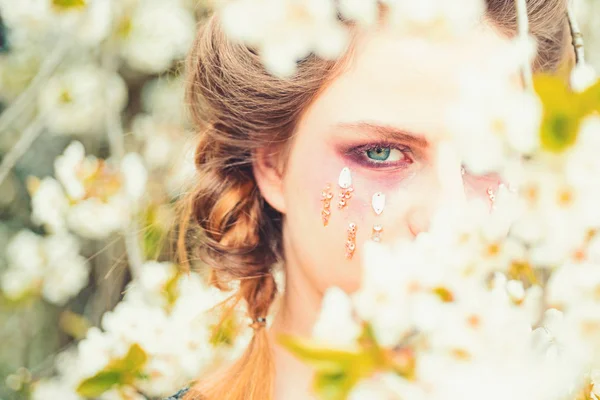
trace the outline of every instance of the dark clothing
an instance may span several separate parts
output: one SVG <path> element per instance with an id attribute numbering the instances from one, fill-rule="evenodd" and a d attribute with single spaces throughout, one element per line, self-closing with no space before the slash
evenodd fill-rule
<path id="1" fill-rule="evenodd" d="M 163 400 L 179 400 L 183 399 L 184 394 L 189 391 L 189 387 L 182 389 L 173 395 Z"/>

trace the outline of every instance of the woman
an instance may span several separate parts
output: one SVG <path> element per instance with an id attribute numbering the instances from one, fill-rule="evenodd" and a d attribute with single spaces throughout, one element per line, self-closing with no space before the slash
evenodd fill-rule
<path id="1" fill-rule="evenodd" d="M 459 195 L 489 196 L 496 182 L 492 177 L 475 177 L 439 155 L 439 134 L 445 129 L 440 116 L 457 95 L 456 77 L 465 67 L 482 69 L 497 61 L 496 52 L 516 30 L 516 13 L 513 0 L 487 0 L 487 17 L 464 38 L 438 46 L 417 41 L 399 40 L 384 22 L 374 29 L 353 28 L 354 42 L 345 56 L 334 62 L 310 57 L 298 63 L 298 71 L 292 79 L 282 80 L 267 74 L 254 51 L 227 39 L 220 28 L 218 16 L 213 16 L 199 33 L 190 62 L 188 99 L 200 133 L 196 157 L 199 179 L 189 205 L 190 214 L 203 231 L 201 243 L 187 241 L 186 247 L 196 249 L 212 269 L 215 285 L 239 279 L 239 296 L 246 301 L 256 334 L 243 357 L 235 364 L 211 376 L 201 378 L 196 386 L 180 392 L 172 398 L 220 400 L 310 399 L 311 370 L 275 344 L 275 336 L 281 333 L 310 336 L 324 290 L 333 284 L 351 292 L 360 285 L 359 247 L 367 240 L 382 240 L 394 236 L 414 236 L 426 228 L 434 207 Z M 561 63 L 569 42 L 565 0 L 529 0 L 530 28 L 538 43 L 538 55 L 533 64 L 536 70 L 555 70 Z M 265 319 L 278 291 L 271 270 L 278 261 L 284 263 L 286 289 L 271 327 L 267 330 Z M 435 171 L 444 168 L 449 181 L 440 182 Z"/>

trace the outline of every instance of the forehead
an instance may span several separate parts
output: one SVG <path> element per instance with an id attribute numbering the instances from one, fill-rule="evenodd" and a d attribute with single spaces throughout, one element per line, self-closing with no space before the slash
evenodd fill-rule
<path id="1" fill-rule="evenodd" d="M 327 87 L 311 106 L 305 116 L 304 124 L 316 126 L 359 121 L 371 121 L 413 130 L 418 130 L 424 133 L 441 129 L 442 123 L 440 116 L 446 106 L 456 98 L 458 89 L 458 80 L 466 71 L 485 70 L 495 63 L 501 48 L 508 42 L 488 24 L 482 24 L 466 36 L 450 40 L 432 41 L 402 36 L 387 28 L 383 27 L 359 34 L 356 46 L 349 62 L 345 68 Z"/>

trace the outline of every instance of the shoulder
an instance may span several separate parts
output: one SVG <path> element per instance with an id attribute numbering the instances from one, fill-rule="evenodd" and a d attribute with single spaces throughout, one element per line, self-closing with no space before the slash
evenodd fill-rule
<path id="1" fill-rule="evenodd" d="M 163 400 L 179 400 L 183 399 L 184 394 L 189 391 L 189 387 L 187 387 L 178 391 L 178 392 L 171 396 Z"/>

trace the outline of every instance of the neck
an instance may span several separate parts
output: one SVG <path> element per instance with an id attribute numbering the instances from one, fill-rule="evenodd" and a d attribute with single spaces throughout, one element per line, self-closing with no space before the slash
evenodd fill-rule
<path id="1" fill-rule="evenodd" d="M 275 400 L 283 399 L 290 400 L 303 400 L 313 398 L 311 391 L 313 374 L 311 368 L 296 358 L 284 348 L 278 345 L 277 338 L 279 334 L 287 334 L 306 338 L 311 336 L 312 329 L 320 310 L 322 295 L 303 272 L 303 268 L 298 263 L 298 259 L 291 246 L 286 246 L 285 290 L 280 303 L 279 309 L 270 330 L 271 342 L 273 346 L 273 352 L 275 367 Z"/>

